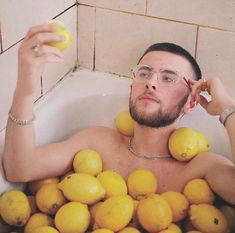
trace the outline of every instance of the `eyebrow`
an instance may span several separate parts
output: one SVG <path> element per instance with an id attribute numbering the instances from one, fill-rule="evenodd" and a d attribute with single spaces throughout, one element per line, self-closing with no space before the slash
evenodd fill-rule
<path id="1" fill-rule="evenodd" d="M 177 75 L 179 74 L 175 71 L 166 69 L 167 70 L 164 69 L 159 70 L 162 72 L 164 72 L 169 74 L 173 74 Z"/>

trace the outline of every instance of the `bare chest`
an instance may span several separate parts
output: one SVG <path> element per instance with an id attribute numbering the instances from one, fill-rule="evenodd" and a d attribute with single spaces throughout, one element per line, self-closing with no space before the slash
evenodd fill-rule
<path id="1" fill-rule="evenodd" d="M 172 159 L 168 159 L 160 160 L 162 159 L 151 160 L 141 159 L 136 157 L 132 154 L 125 148 L 120 148 L 117 150 L 113 150 L 111 156 L 110 152 L 106 153 L 106 151 L 102 151 L 103 159 L 103 170 L 113 170 L 117 172 L 122 175 L 126 180 L 129 174 L 136 169 L 143 168 L 149 169 L 156 175 L 158 183 L 158 194 L 167 191 L 181 191 L 185 183 L 187 178 L 183 175 L 184 169 L 185 164 Z"/>

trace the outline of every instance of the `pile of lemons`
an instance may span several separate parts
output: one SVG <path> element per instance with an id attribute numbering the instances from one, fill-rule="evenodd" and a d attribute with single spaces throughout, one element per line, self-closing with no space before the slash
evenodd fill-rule
<path id="1" fill-rule="evenodd" d="M 8 190 L 0 196 L 0 233 L 11 232 L 36 233 L 82 233 L 86 232 L 99 233 L 138 233 L 142 232 L 159 233 L 224 233 L 235 232 L 235 208 L 227 203 L 216 205 L 215 196 L 205 179 L 192 179 L 185 186 L 182 192 L 170 191 L 158 194 L 158 180 L 155 174 L 150 170 L 143 168 L 136 169 L 125 179 L 117 172 L 110 170 L 104 170 L 101 157 L 95 150 L 85 149 L 75 155 L 73 161 L 73 170 L 62 176 L 40 180 L 28 183 L 25 192 L 15 189 Z M 187 161 L 200 152 L 209 150 L 209 143 L 205 136 L 199 132 L 188 128 L 181 128 L 173 132 L 169 141 L 169 147 L 172 154 L 177 160 Z M 127 111 L 118 116 L 115 120 L 117 129 L 125 135 L 132 136 L 134 124 Z"/>
<path id="2" fill-rule="evenodd" d="M 1 232 L 12 232 L 12 226 L 16 226 L 15 232 L 34 233 L 81 233 L 85 232 L 100 233 L 110 233 L 114 232 L 125 233 L 137 233 L 141 232 L 160 233 L 179 233 L 183 232 L 192 233 L 200 232 L 205 233 L 226 233 L 234 231 L 234 221 L 230 222 L 227 215 L 229 207 L 233 215 L 235 214 L 235 209 L 229 205 L 218 207 L 214 205 L 215 196 L 205 179 L 192 179 L 185 185 L 183 192 L 169 191 L 158 195 L 158 182 L 157 178 L 153 172 L 147 169 L 140 168 L 132 171 L 126 181 L 121 175 L 114 171 L 102 169 L 102 161 L 100 155 L 95 151 L 87 149 L 79 152 L 75 155 L 73 162 L 73 170 L 61 177 L 58 177 L 36 181 L 28 183 L 28 192 L 24 192 L 15 189 L 9 190 L 2 194 L 0 198 L 0 211 L 2 222 L 0 228 L 9 230 Z M 227 208 L 227 212 L 223 210 Z"/>

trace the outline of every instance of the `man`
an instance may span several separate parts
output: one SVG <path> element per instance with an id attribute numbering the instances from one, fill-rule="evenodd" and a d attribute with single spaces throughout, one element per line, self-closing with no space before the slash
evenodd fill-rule
<path id="1" fill-rule="evenodd" d="M 65 141 L 36 148 L 35 141 L 34 128 L 32 122 L 34 118 L 33 107 L 34 95 L 46 62 L 63 62 L 63 54 L 57 49 L 44 44 L 49 41 L 62 41 L 63 37 L 53 34 L 53 25 L 40 25 L 30 29 L 19 50 L 19 71 L 17 84 L 7 126 L 5 148 L 3 160 L 7 180 L 14 182 L 24 182 L 47 177 L 59 176 L 71 170 L 73 158 L 76 152 L 86 148 L 95 150 L 102 156 L 104 169 L 113 169 L 125 177 L 135 169 L 144 167 L 152 170 L 156 175 L 159 182 L 159 193 L 170 190 L 181 191 L 188 180 L 195 178 L 205 178 L 209 183 L 212 189 L 226 201 L 235 204 L 235 168 L 233 163 L 222 156 L 210 153 L 202 153 L 187 163 L 177 161 L 170 156 L 167 145 L 170 134 L 175 130 L 181 117 L 189 113 L 200 103 L 210 115 L 222 115 L 230 140 L 233 157 L 235 161 L 235 118 L 234 109 L 235 101 L 229 96 L 218 78 L 200 79 L 200 70 L 197 64 L 190 54 L 180 47 L 173 44 L 157 44 L 149 48 L 139 62 L 138 66 L 133 69 L 134 80 L 131 86 L 130 103 L 130 111 L 135 121 L 134 137 L 130 140 L 125 136 L 112 129 L 104 127 L 89 128 L 81 131 Z M 204 90 L 208 91 L 212 98 L 209 102 L 199 94 Z M 224 114 L 225 109 L 230 114 Z"/>

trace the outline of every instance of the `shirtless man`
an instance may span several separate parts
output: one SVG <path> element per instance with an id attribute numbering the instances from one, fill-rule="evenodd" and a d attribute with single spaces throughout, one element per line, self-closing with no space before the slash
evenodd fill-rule
<path id="1" fill-rule="evenodd" d="M 196 63 L 183 49 L 171 44 L 159 45 L 152 46 L 139 61 L 139 66 L 134 69 L 135 77 L 131 86 L 130 103 L 130 109 L 135 122 L 134 136 L 130 144 L 139 157 L 134 155 L 128 148 L 129 138 L 110 128 L 102 127 L 88 128 L 79 132 L 63 142 L 51 144 L 40 147 L 35 146 L 34 124 L 30 121 L 34 118 L 33 105 L 35 92 L 46 63 L 51 62 L 63 62 L 63 54 L 55 48 L 44 45 L 48 41 L 60 41 L 64 38 L 52 33 L 53 25 L 40 25 L 30 29 L 19 50 L 19 66 L 18 79 L 10 112 L 6 133 L 6 140 L 3 161 L 7 180 L 13 182 L 25 182 L 43 178 L 62 175 L 72 169 L 72 163 L 75 153 L 86 148 L 95 150 L 102 156 L 104 169 L 113 169 L 125 177 L 135 169 L 144 167 L 153 171 L 157 176 L 159 183 L 158 193 L 171 190 L 178 191 L 182 190 L 187 181 L 194 178 L 205 178 L 213 190 L 225 200 L 235 205 L 235 170 L 234 163 L 222 156 L 209 152 L 200 154 L 187 163 L 178 161 L 170 157 L 167 145 L 170 134 L 175 130 L 182 116 L 189 113 L 199 104 L 211 115 L 221 115 L 225 109 L 235 105 L 235 101 L 229 96 L 218 78 L 200 79 L 200 70 Z M 225 126 L 230 140 L 233 157 L 235 162 L 235 115 L 233 111 L 226 119 Z M 206 89 L 213 98 L 209 102 L 199 94 Z M 19 124 L 23 118 L 29 120 L 23 125 Z M 154 157 L 153 159 L 143 158 L 143 156 Z"/>

